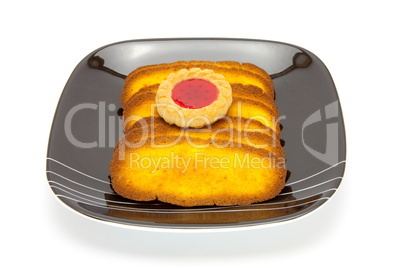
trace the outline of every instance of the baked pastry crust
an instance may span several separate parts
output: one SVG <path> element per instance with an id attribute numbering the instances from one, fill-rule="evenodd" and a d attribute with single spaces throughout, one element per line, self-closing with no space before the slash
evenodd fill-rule
<path id="1" fill-rule="evenodd" d="M 277 196 L 285 186 L 286 173 L 285 156 L 280 137 L 281 130 L 277 121 L 279 116 L 274 100 L 274 90 L 272 81 L 266 72 L 252 64 L 229 62 L 182 61 L 141 67 L 129 74 L 124 85 L 121 97 L 123 113 L 125 135 L 120 139 L 114 151 L 110 167 L 110 174 L 113 189 L 121 196 L 138 201 L 146 201 L 157 200 L 184 207 L 215 205 L 223 206 L 246 205 L 267 200 Z M 209 69 L 224 76 L 232 90 L 232 103 L 228 109 L 226 115 L 211 125 L 198 128 L 182 128 L 167 123 L 159 114 L 155 106 L 156 94 L 161 83 L 172 73 L 176 73 L 182 69 L 191 70 L 192 68 Z M 186 159 L 187 167 L 184 171 L 179 164 Z M 201 163 L 197 161 L 197 156 L 202 156 L 205 161 Z M 216 166 L 212 160 L 221 161 L 222 166 Z M 267 167 L 266 163 L 277 163 Z M 262 166 L 255 165 L 260 162 Z"/>
<path id="2" fill-rule="evenodd" d="M 226 114 L 229 118 L 236 118 L 235 121 L 239 118 L 248 119 L 248 122 L 255 121 L 259 121 L 263 125 L 279 133 L 279 125 L 277 122 L 279 116 L 277 108 L 273 99 L 268 94 L 263 92 L 260 88 L 252 85 L 235 84 L 231 84 L 232 92 L 232 104 L 229 108 Z M 139 90 L 135 95 L 131 97 L 129 102 L 125 106 L 123 117 L 124 119 L 124 131 L 127 133 L 137 121 L 143 118 L 152 117 L 160 118 L 159 114 L 156 109 L 154 100 L 158 89 L 158 85 L 152 85 Z"/>
<path id="3" fill-rule="evenodd" d="M 178 61 L 178 62 L 158 64 L 141 67 L 130 73 L 127 77 L 122 91 L 121 98 L 122 108 L 125 109 L 125 106 L 132 96 L 133 96 L 140 90 L 145 87 L 161 83 L 170 73 L 176 72 L 182 69 L 190 69 L 195 67 L 203 69 L 208 69 L 225 76 L 226 80 L 231 84 L 235 84 L 252 85 L 260 88 L 263 92 L 268 94 L 272 98 L 274 98 L 274 89 L 272 81 L 268 74 L 262 69 L 255 65 L 248 63 L 240 63 L 232 61 L 211 62 L 209 61 Z"/>
<path id="4" fill-rule="evenodd" d="M 230 85 L 226 80 L 224 76 L 216 73 L 212 70 L 208 69 L 192 68 L 190 70 L 184 69 L 179 70 L 177 73 L 171 73 L 165 80 L 160 83 L 155 99 L 157 110 L 159 114 L 167 123 L 176 125 L 180 127 L 187 127 L 200 128 L 206 125 L 210 125 L 225 116 L 232 102 L 232 90 Z M 216 100 L 207 106 L 197 109 L 190 109 L 182 107 L 176 104 L 172 98 L 172 92 L 175 86 L 181 82 L 189 79 L 201 79 L 212 83 L 218 89 L 218 96 Z"/>
<path id="5" fill-rule="evenodd" d="M 184 140 L 175 141 L 175 137 L 166 135 L 154 137 L 153 141 L 148 139 L 138 148 L 131 148 L 122 141 L 126 157 L 119 159 L 119 150 L 115 150 L 110 169 L 113 188 L 117 193 L 127 198 L 139 201 L 150 201 L 157 200 L 185 207 L 218 205 L 219 206 L 247 205 L 264 201 L 273 198 L 278 195 L 284 186 L 287 171 L 284 167 L 284 158 L 262 149 L 246 145 L 236 148 L 225 147 L 224 149 L 211 146 L 207 148 L 191 145 Z M 146 159 L 147 164 L 152 162 L 156 163 L 172 157 L 171 148 L 154 149 L 152 143 L 159 145 L 175 143 L 174 158 L 183 159 L 189 164 L 185 166 L 178 162 L 170 161 L 167 167 L 153 165 L 149 168 L 141 168 L 141 159 Z M 204 162 L 197 162 L 201 159 L 225 159 L 224 168 L 217 168 L 220 163 Z M 131 132 L 124 138 L 130 142 L 135 140 L 135 133 Z M 204 139 L 194 138 L 193 143 L 202 145 L 206 143 Z M 253 165 L 245 164 L 244 159 L 251 159 L 255 161 Z M 136 180 L 130 179 L 134 167 Z"/>

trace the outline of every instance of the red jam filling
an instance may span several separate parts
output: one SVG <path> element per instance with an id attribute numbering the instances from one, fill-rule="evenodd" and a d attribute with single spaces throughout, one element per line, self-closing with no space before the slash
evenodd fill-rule
<path id="1" fill-rule="evenodd" d="M 202 79 L 188 79 L 190 80 L 185 80 L 179 83 L 173 88 L 172 93 L 172 98 L 175 103 L 180 106 L 184 108 L 193 109 L 198 109 L 209 105 L 218 99 L 219 92 L 217 88 L 214 84 Z"/>

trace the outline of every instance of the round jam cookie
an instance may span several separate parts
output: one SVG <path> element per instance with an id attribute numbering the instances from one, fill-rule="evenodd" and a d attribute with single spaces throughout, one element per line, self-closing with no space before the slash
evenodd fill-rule
<path id="1" fill-rule="evenodd" d="M 211 124 L 225 116 L 232 102 L 232 90 L 230 85 L 226 80 L 224 76 L 209 69 L 191 68 L 190 70 L 182 69 L 175 73 L 169 74 L 167 78 L 160 83 L 155 99 L 158 113 L 167 123 L 176 125 L 180 127 L 188 127 L 199 128 Z"/>

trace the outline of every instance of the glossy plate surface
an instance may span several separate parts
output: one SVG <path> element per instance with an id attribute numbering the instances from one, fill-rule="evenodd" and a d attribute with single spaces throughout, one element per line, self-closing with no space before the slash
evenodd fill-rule
<path id="1" fill-rule="evenodd" d="M 346 147 L 344 125 L 339 101 L 334 83 L 325 65 L 311 52 L 296 46 L 272 41 L 235 39 L 157 39 L 126 41 L 105 46 L 88 55 L 75 68 L 64 89 L 56 111 L 50 135 L 47 162 L 47 176 L 49 184 L 55 194 L 65 205 L 82 214 L 101 221 L 141 227 L 195 229 L 209 229 L 264 225 L 292 220 L 315 210 L 331 198 L 341 182 L 345 167 Z M 116 195 L 111 187 L 109 176 L 109 164 L 114 147 L 119 137 L 123 135 L 119 112 L 121 91 L 126 75 L 138 67 L 146 65 L 172 62 L 180 60 L 236 61 L 253 63 L 266 70 L 273 79 L 276 92 L 276 102 L 281 116 L 280 121 L 283 127 L 281 139 L 285 142 L 284 146 L 289 174 L 285 188 L 279 196 L 266 202 L 247 206 L 182 208 L 159 202 L 135 202 Z"/>

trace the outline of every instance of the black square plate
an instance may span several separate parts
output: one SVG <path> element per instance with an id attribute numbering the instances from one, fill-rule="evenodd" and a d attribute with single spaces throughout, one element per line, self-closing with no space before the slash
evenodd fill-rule
<path id="1" fill-rule="evenodd" d="M 86 56 L 76 67 L 68 81 L 61 96 L 55 115 L 50 135 L 47 160 L 47 176 L 49 184 L 55 194 L 65 205 L 82 214 L 104 222 L 122 224 L 127 226 L 173 229 L 202 229 L 233 228 L 263 225 L 288 221 L 306 215 L 324 204 L 334 193 L 341 182 L 345 167 L 346 148 L 344 124 L 337 92 L 329 72 L 323 63 L 314 54 L 300 47 L 283 43 L 259 40 L 205 38 L 163 39 L 125 41 L 105 46 Z M 125 199 L 116 194 L 111 187 L 109 176 L 109 164 L 114 147 L 119 137 L 123 135 L 119 113 L 121 91 L 126 75 L 138 67 L 146 65 L 172 62 L 181 60 L 235 61 L 252 63 L 266 70 L 272 77 L 276 92 L 276 102 L 281 116 L 280 121 L 283 127 L 281 139 L 285 142 L 284 146 L 289 174 L 285 188 L 280 195 L 269 201 L 248 206 L 183 208 L 159 202 L 137 202 Z"/>

